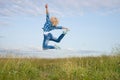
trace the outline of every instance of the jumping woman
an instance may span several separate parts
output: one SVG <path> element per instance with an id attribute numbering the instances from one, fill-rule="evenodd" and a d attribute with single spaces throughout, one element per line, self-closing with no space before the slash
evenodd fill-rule
<path id="1" fill-rule="evenodd" d="M 59 43 L 63 38 L 69 30 L 69 29 L 62 26 L 57 26 L 58 24 L 59 23 L 57 18 L 55 17 L 51 17 L 50 19 L 48 9 L 48 5 L 47 4 L 45 5 L 46 11 L 46 21 L 43 28 L 42 27 L 43 31 L 44 38 L 43 43 L 43 47 L 42 45 L 43 49 L 43 50 L 52 49 L 57 49 L 60 47 L 53 45 L 55 46 L 49 45 L 48 44 L 49 41 L 53 41 Z M 54 29 L 64 29 L 63 33 L 57 38 L 54 37 L 51 32 L 52 30 L 56 30 Z"/>

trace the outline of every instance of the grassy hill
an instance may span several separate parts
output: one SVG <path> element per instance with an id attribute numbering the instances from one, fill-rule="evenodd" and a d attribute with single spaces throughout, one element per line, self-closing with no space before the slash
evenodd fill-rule
<path id="1" fill-rule="evenodd" d="M 117 56 L 110 56 L 92 57 L 87 57 L 75 58 L 71 58 L 53 59 L 46 59 L 28 58 L 0 58 L 0 80 L 120 80 L 120 55 L 115 55 Z"/>

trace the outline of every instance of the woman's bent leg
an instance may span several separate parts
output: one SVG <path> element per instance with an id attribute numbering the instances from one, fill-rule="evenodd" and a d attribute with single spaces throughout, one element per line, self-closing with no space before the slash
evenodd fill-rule
<path id="1" fill-rule="evenodd" d="M 56 38 L 52 36 L 50 39 L 52 41 L 58 42 L 58 43 L 62 40 L 65 35 L 66 34 L 62 34 L 57 38 Z"/>
<path id="2" fill-rule="evenodd" d="M 50 45 L 48 45 L 49 39 L 50 41 L 51 35 L 49 33 L 48 35 L 44 35 L 43 46 L 43 50 L 50 49 L 55 49 L 55 47 Z"/>

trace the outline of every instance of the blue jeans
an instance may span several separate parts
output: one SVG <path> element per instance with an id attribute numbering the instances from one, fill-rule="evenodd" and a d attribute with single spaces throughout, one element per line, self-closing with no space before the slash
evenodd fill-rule
<path id="1" fill-rule="evenodd" d="M 53 41 L 58 43 L 62 40 L 65 35 L 66 34 L 61 34 L 58 38 L 52 37 L 54 36 L 50 33 L 46 34 L 44 34 L 43 47 L 44 50 L 49 49 L 55 49 L 55 47 L 51 45 L 48 45 L 49 40 L 50 41 Z"/>

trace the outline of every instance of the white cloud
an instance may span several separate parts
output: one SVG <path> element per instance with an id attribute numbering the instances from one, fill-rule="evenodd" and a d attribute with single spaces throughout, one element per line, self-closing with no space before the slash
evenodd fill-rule
<path id="1" fill-rule="evenodd" d="M 19 49 L 12 49 L 0 48 L 0 53 L 1 57 L 11 57 L 12 54 L 12 57 L 19 57 L 23 58 L 21 57 L 30 58 L 63 58 L 78 57 L 82 57 L 95 56 L 99 56 L 103 55 L 103 53 L 98 51 L 94 51 L 84 50 L 77 51 L 69 50 L 43 50 L 35 52 L 37 51 L 35 50 L 36 51 L 32 50 L 34 51 L 29 50 L 31 51 L 22 50 L 18 48 Z M 112 55 L 110 53 L 108 54 L 109 53 L 104 53 L 104 55 Z"/>
<path id="2" fill-rule="evenodd" d="M 7 26 L 9 23 L 8 22 L 0 21 L 0 27 L 3 26 Z"/>
<path id="3" fill-rule="evenodd" d="M 3 0 L 5 1 L 0 0 L 0 6 L 1 4 L 0 8 L 1 10 L 0 11 L 0 15 L 3 16 L 9 16 L 22 14 L 26 15 L 24 14 L 29 15 L 38 15 L 42 13 L 40 8 L 41 4 L 39 5 L 34 2 L 35 1 L 29 0 Z"/>
<path id="4" fill-rule="evenodd" d="M 111 14 L 115 12 L 116 12 L 120 13 L 120 0 L 50 0 L 52 1 L 48 0 L 0 0 L 0 16 L 4 16 L 21 15 L 36 15 L 34 16 L 42 14 L 46 11 L 45 10 L 44 6 L 47 2 L 49 5 L 50 12 L 58 15 L 84 15 L 84 13 L 91 12 L 101 12 L 106 14 L 109 13 L 107 14 Z"/>
<path id="5" fill-rule="evenodd" d="M 82 14 L 82 15 L 86 12 L 104 12 L 102 13 L 106 12 L 105 13 L 109 12 L 114 13 L 114 9 L 116 12 L 120 12 L 120 0 L 64 0 L 64 2 L 61 0 L 56 0 L 56 2 L 53 2 L 57 5 L 61 7 L 58 8 L 61 8 L 61 12 L 63 9 L 64 13 L 69 13 L 69 12 L 74 14 L 74 15 L 78 14 Z"/>
<path id="6" fill-rule="evenodd" d="M 33 51 L 42 51 L 42 48 L 37 46 L 30 46 L 26 48 L 28 49 L 26 50 Z"/>

